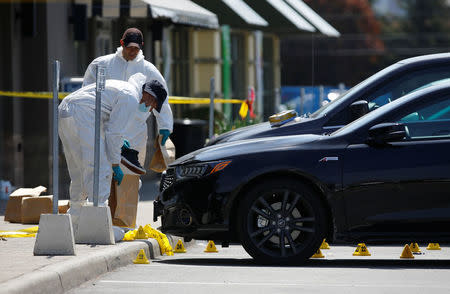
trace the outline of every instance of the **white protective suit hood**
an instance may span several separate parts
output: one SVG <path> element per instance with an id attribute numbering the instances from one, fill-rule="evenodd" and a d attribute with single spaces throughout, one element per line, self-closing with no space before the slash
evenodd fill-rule
<path id="1" fill-rule="evenodd" d="M 145 55 L 144 57 L 143 53 L 141 49 L 139 52 L 133 60 L 128 61 L 123 58 L 123 47 L 118 47 L 115 54 L 121 59 L 126 62 L 131 63 L 138 63 L 145 59 Z"/>
<path id="2" fill-rule="evenodd" d="M 146 81 L 146 76 L 141 73 L 137 73 L 130 76 L 130 78 L 128 80 L 129 83 L 133 86 L 136 91 L 138 99 L 138 101 L 140 101 L 142 97 L 142 88 Z"/>

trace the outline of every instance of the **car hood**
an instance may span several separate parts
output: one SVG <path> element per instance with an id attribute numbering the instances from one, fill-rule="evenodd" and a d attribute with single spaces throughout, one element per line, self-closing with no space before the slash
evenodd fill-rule
<path id="1" fill-rule="evenodd" d="M 272 127 L 269 122 L 266 122 L 254 125 L 244 127 L 224 133 L 213 139 L 205 146 L 209 146 L 221 143 L 255 138 L 276 136 L 285 135 L 291 135 L 296 134 L 296 130 L 301 126 L 301 124 L 311 120 L 310 118 L 297 117 L 292 121 L 279 126 Z"/>
<path id="2" fill-rule="evenodd" d="M 228 159 L 236 156 L 240 156 L 262 152 L 280 150 L 288 150 L 294 148 L 298 148 L 298 145 L 309 143 L 317 140 L 323 137 L 322 135 L 294 135 L 290 136 L 273 137 L 252 139 L 251 139 L 225 143 L 211 146 L 200 149 L 185 155 L 179 158 L 169 165 L 172 166 L 190 163 Z"/>

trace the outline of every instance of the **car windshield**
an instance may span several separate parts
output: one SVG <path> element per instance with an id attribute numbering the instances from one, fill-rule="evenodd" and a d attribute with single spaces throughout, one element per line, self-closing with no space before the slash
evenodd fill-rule
<path id="1" fill-rule="evenodd" d="M 331 102 L 321 107 L 317 111 L 309 116 L 313 118 L 327 115 L 331 111 L 340 105 L 340 104 L 345 102 L 347 97 L 351 96 L 354 93 L 364 88 L 368 85 L 374 82 L 387 73 L 391 71 L 395 68 L 401 66 L 396 63 L 378 72 L 366 79 L 361 82 L 347 91 Z"/>

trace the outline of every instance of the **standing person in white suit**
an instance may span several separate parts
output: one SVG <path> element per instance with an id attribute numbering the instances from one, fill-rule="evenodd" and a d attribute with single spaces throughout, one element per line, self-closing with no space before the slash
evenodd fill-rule
<path id="1" fill-rule="evenodd" d="M 111 176 L 120 184 L 123 177 L 123 172 L 119 166 L 121 150 L 124 140 L 125 130 L 132 127 L 137 121 L 133 118 L 141 113 L 148 113 L 151 109 L 161 110 L 162 105 L 166 99 L 165 95 L 155 96 L 155 92 L 165 94 L 165 91 L 154 91 L 146 90 L 145 76 L 139 73 L 130 77 L 129 81 L 106 80 L 105 89 L 102 93 L 100 139 L 99 193 L 98 198 L 99 206 L 104 206 L 110 194 Z M 93 199 L 93 194 L 95 117 L 96 84 L 90 84 L 67 96 L 58 107 L 59 113 L 59 135 L 61 139 L 71 180 L 70 189 L 70 211 L 75 232 L 77 229 L 81 208 L 85 203 L 87 197 L 91 203 Z M 157 81 L 148 82 L 147 89 L 152 84 Z"/>
<path id="2" fill-rule="evenodd" d="M 168 96 L 168 89 L 165 81 L 162 75 L 154 65 L 145 59 L 141 49 L 144 43 L 142 32 L 136 28 L 129 28 L 124 33 L 120 41 L 121 47 L 118 47 L 116 53 L 111 54 L 99 57 L 92 61 L 85 73 L 83 82 L 83 86 L 90 84 L 95 83 L 96 66 L 99 65 L 106 68 L 106 79 L 128 80 L 131 75 L 140 72 L 146 76 L 146 82 L 156 80 L 162 84 Z M 151 112 L 147 112 L 135 117 L 137 124 L 130 124 L 125 131 L 125 138 L 129 143 L 125 147 L 139 151 L 138 157 L 139 163 L 143 166 L 145 161 L 147 138 L 147 126 L 146 122 Z M 164 145 L 173 129 L 173 115 L 166 95 L 166 98 L 160 112 L 154 110 L 153 113 L 155 115 L 159 134 L 162 136 L 162 145 Z M 141 170 L 145 173 L 145 169 L 138 165 Z"/>

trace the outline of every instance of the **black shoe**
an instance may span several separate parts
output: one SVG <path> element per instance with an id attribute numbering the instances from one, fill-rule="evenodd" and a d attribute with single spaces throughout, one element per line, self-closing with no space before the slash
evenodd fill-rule
<path id="1" fill-rule="evenodd" d="M 146 173 L 146 171 L 140 164 L 138 160 L 138 154 L 139 152 L 133 149 L 126 148 L 122 148 L 121 157 L 121 163 L 125 166 L 131 171 L 137 174 L 142 175 Z"/>

